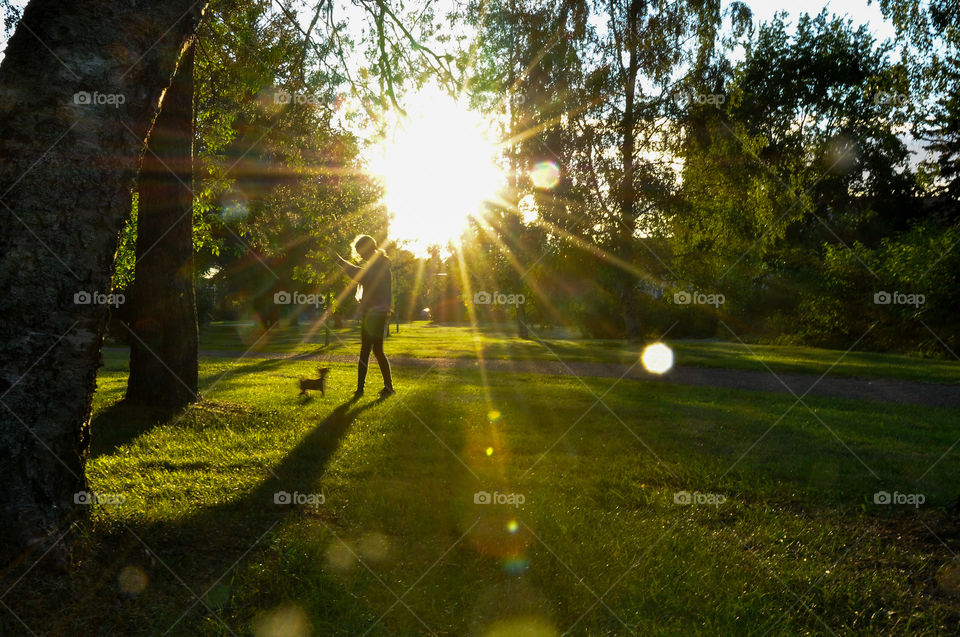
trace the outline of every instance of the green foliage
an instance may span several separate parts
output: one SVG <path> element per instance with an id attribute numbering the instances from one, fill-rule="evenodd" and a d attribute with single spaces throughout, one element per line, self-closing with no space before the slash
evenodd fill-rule
<path id="1" fill-rule="evenodd" d="M 113 284 L 114 288 L 120 290 L 129 289 L 132 284 L 135 272 L 137 224 L 138 208 L 138 193 L 133 193 L 131 213 L 121 232 L 115 265 L 115 270 Z"/>
<path id="2" fill-rule="evenodd" d="M 788 25 L 784 13 L 759 26 L 744 3 L 557 3 L 532 0 L 457 4 L 447 17 L 434 7 L 361 2 L 366 25 L 356 43 L 331 6 L 221 0 L 213 4 L 199 34 L 194 228 L 199 272 L 214 272 L 218 317 L 252 309 L 268 322 L 278 318 L 271 294 L 280 289 L 340 298 L 341 316 L 353 305 L 348 282 L 328 259 L 360 231 L 386 237 L 387 219 L 378 184 L 365 173 L 363 154 L 407 92 L 429 83 L 466 91 L 470 102 L 501 127 L 509 185 L 463 238 L 460 254 L 419 260 L 406 251 L 390 251 L 398 270 L 397 309 L 406 318 L 429 306 L 449 321 L 523 321 L 532 326 L 569 325 L 591 336 L 619 337 L 639 322 L 643 335 L 730 337 L 728 325 L 744 338 L 848 346 L 867 332 L 860 346 L 948 354 L 957 336 L 948 318 L 955 307 L 946 291 L 956 278 L 957 124 L 957 24 L 943 2 L 880 3 L 899 28 L 899 43 L 877 42 L 868 29 L 824 10 Z M 878 307 L 868 302 L 874 291 L 894 288 L 924 293 L 922 308 Z M 470 294 L 478 289 L 525 295 L 523 309 L 472 307 Z M 723 308 L 678 307 L 672 297 L 681 290 L 725 295 Z M 910 163 L 903 131 L 928 138 L 934 161 Z M 540 189 L 527 177 L 532 167 L 548 160 L 559 168 L 559 183 Z M 133 235 L 128 227 L 121 242 L 116 284 L 128 283 Z"/>

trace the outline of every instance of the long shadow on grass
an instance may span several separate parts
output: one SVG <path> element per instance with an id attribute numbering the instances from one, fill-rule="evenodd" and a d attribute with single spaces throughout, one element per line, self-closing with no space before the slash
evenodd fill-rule
<path id="1" fill-rule="evenodd" d="M 220 585 L 233 579 L 232 569 L 252 559 L 267 562 L 272 560 L 268 537 L 286 516 L 315 512 L 311 507 L 277 501 L 277 494 L 309 494 L 319 490 L 319 481 L 351 426 L 362 413 L 378 405 L 383 400 L 375 400 L 359 404 L 351 400 L 337 406 L 300 440 L 259 486 L 240 499 L 215 507 L 206 508 L 182 522 L 160 525 L 147 531 L 144 540 L 162 554 L 175 572 L 182 574 L 191 574 L 198 583 L 193 591 L 202 597 L 218 581 Z M 199 624 L 218 620 L 212 619 L 214 611 L 229 624 L 235 624 L 230 618 L 236 614 L 245 615 L 247 609 L 231 608 L 229 600 L 219 604 L 207 599 L 208 608 L 198 603 L 171 634 L 194 635 Z M 320 508 L 324 517 L 332 517 L 325 506 Z M 348 604 L 347 600 L 330 600 L 331 604 Z M 177 566 L 171 563 L 172 558 L 182 560 Z M 231 625 L 233 631 L 243 628 Z"/>
<path id="2" fill-rule="evenodd" d="M 268 525 L 292 510 L 297 508 L 294 503 L 277 502 L 275 495 L 281 492 L 294 493 L 312 493 L 318 487 L 317 483 L 350 427 L 362 413 L 379 404 L 383 400 L 374 400 L 359 405 L 351 399 L 336 407 L 288 453 L 280 464 L 270 469 L 270 475 L 255 489 L 243 497 L 216 507 L 206 508 L 183 525 L 184 529 L 195 528 L 201 531 L 213 525 L 223 530 L 225 524 L 237 523 L 237 530 L 247 529 L 253 522 L 264 522 Z"/>
<path id="3" fill-rule="evenodd" d="M 158 525 L 145 532 L 144 540 L 163 556 L 174 572 L 192 575 L 193 581 L 200 580 L 193 591 L 205 600 L 206 606 L 198 602 L 170 634 L 194 635 L 202 623 L 219 623 L 214 614 L 225 619 L 228 625 L 235 614 L 246 615 L 249 609 L 231 607 L 228 596 L 219 604 L 216 600 L 217 587 L 233 580 L 233 568 L 252 559 L 267 563 L 276 556 L 270 552 L 268 536 L 287 515 L 300 513 L 317 514 L 316 509 L 293 502 L 278 502 L 277 494 L 312 494 L 319 489 L 318 483 L 351 426 L 362 413 L 383 402 L 377 399 L 359 405 L 351 400 L 338 405 L 288 453 L 280 464 L 272 468 L 271 475 L 252 491 L 240 499 L 215 507 L 206 508 L 182 522 Z M 349 599 L 330 600 L 332 607 L 349 605 Z M 328 518 L 333 516 L 322 507 L 319 513 Z M 175 565 L 171 560 L 183 560 Z M 189 604 L 195 602 L 191 594 Z M 232 624 L 233 630 L 242 628 Z"/>
<path id="4" fill-rule="evenodd" d="M 282 367 L 290 365 L 291 360 L 278 358 L 205 358 L 199 375 L 198 384 L 201 393 L 212 384 L 218 384 L 238 376 L 270 371 Z M 226 371 L 220 370 L 208 370 L 211 362 L 219 362 L 229 365 Z"/>
<path id="5" fill-rule="evenodd" d="M 92 434 L 90 456 L 94 457 L 112 453 L 122 446 L 132 441 L 154 427 L 176 419 L 181 412 L 163 411 L 119 400 L 96 414 L 91 423 Z M 206 389 L 212 385 L 230 381 L 236 376 L 263 373 L 284 365 L 289 365 L 289 361 L 281 359 L 251 359 L 248 363 L 232 365 L 226 372 L 216 370 L 201 374 L 198 381 L 201 397 Z M 295 384 L 295 377 L 291 375 L 291 385 Z"/>
<path id="6" fill-rule="evenodd" d="M 37 634 L 69 634 L 78 630 L 87 634 L 113 635 L 187 635 L 208 634 L 212 625 L 216 634 L 243 633 L 246 627 L 237 626 L 236 616 L 248 616 L 248 608 L 232 608 L 230 586 L 236 568 L 245 568 L 253 561 L 267 564 L 276 557 L 269 545 L 271 535 L 286 516 L 313 512 L 294 504 L 276 503 L 275 493 L 312 493 L 319 490 L 319 481 L 355 419 L 382 401 L 374 400 L 359 404 L 351 400 L 338 405 L 314 426 L 255 489 L 233 501 L 188 512 L 185 517 L 141 525 L 132 520 L 105 525 L 104 530 L 83 540 L 77 555 L 78 567 L 67 581 L 52 581 L 30 573 L 4 601 L 29 620 Z M 145 574 L 146 590 L 141 594 L 117 596 L 117 576 L 126 568 Z M 97 453 L 101 454 L 121 444 L 121 440 L 156 423 L 141 419 L 122 431 L 127 435 L 103 436 Z M 102 427 L 109 431 L 109 418 L 136 418 L 137 410 L 119 403 L 98 415 Z M 49 613 L 48 596 L 66 601 L 57 613 Z M 329 599 L 331 608 L 349 608 L 351 599 Z M 0 634 L 6 634 L 7 622 L 14 618 L 0 614 Z M 109 612 L 97 612 L 97 604 L 119 605 Z M 244 425 L 255 426 L 260 413 L 255 411 Z M 332 520 L 333 515 L 321 507 L 322 516 Z M 225 629 L 218 618 L 222 618 L 231 629 Z M 87 633 L 92 621 L 98 628 Z M 329 596 L 347 595 L 335 590 Z"/>
<path id="7" fill-rule="evenodd" d="M 162 411 L 120 400 L 96 413 L 91 423 L 92 434 L 90 456 L 94 457 L 112 453 L 122 446 L 132 441 L 156 426 L 177 418 L 179 412 Z M 282 359 L 251 359 L 243 365 L 238 361 L 226 371 L 218 370 L 202 373 L 198 380 L 201 396 L 206 389 L 213 385 L 232 380 L 235 376 L 263 373 L 285 365 L 289 365 L 290 361 Z M 291 385 L 295 384 L 295 377 L 291 375 Z"/>
<path id="8" fill-rule="evenodd" d="M 112 453 L 118 448 L 130 442 L 154 427 L 174 418 L 177 414 L 129 403 L 124 400 L 120 400 L 96 413 L 91 422 L 91 439 L 90 456 L 94 457 Z"/>

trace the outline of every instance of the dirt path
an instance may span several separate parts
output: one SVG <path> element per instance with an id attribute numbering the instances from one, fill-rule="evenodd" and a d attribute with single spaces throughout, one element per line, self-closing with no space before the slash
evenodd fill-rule
<path id="1" fill-rule="evenodd" d="M 629 368 L 618 364 L 594 362 L 568 362 L 533 360 L 487 360 L 485 366 L 488 371 L 578 376 L 587 377 L 628 378 L 689 385 L 794 394 L 798 397 L 808 395 L 941 407 L 960 408 L 960 385 L 951 385 L 889 379 L 873 379 L 821 376 L 810 374 L 786 373 L 759 371 L 680 366 L 661 376 L 649 373 L 639 365 Z M 480 369 L 477 359 L 445 358 L 419 359 L 391 357 L 391 365 L 401 367 L 432 368 Z M 356 356 L 259 352 L 244 356 L 251 359 L 277 359 L 325 361 L 350 363 L 356 361 Z M 227 358 L 240 358 L 241 352 L 222 350 L 200 350 L 200 356 Z"/>

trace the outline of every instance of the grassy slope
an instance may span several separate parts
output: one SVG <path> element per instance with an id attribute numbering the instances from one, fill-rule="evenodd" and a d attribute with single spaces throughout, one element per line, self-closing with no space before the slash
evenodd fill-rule
<path id="1" fill-rule="evenodd" d="M 949 551 L 932 535 L 956 544 L 956 528 L 939 509 L 956 498 L 956 452 L 937 462 L 960 435 L 955 411 L 809 398 L 812 413 L 787 396 L 621 381 L 527 376 L 490 374 L 486 388 L 476 372 L 398 369 L 400 396 L 380 404 L 371 399 L 343 408 L 353 384 L 353 367 L 334 364 L 327 399 L 298 400 L 293 379 L 315 366 L 307 362 L 206 360 L 201 367 L 209 405 L 174 423 L 158 423 L 114 405 L 126 383 L 122 360 L 108 357 L 96 401 L 95 454 L 88 469 L 95 490 L 127 495 L 123 506 L 97 508 L 85 532 L 85 561 L 73 581 L 59 582 L 29 577 L 3 600 L 39 632 L 161 635 L 195 601 L 188 588 L 205 599 L 191 608 L 169 634 L 229 634 L 214 612 L 236 633 L 266 635 L 278 627 L 293 635 L 298 622 L 323 635 L 393 635 L 436 634 L 552 634 L 607 635 L 635 634 L 759 634 L 842 633 L 944 634 L 960 615 Z M 272 502 L 276 489 L 324 494 L 327 502 L 317 510 L 280 508 Z M 928 503 L 919 509 L 873 505 L 872 494 L 878 490 L 925 493 Z M 523 507 L 475 505 L 472 494 L 478 490 L 523 493 Z M 676 505 L 673 494 L 682 490 L 723 494 L 728 501 L 718 507 Z M 144 573 L 147 587 L 139 594 L 120 594 L 117 577 L 123 567 L 128 588 Z M 22 629 L 7 616 L 0 619 L 0 634 Z"/>
<path id="2" fill-rule="evenodd" d="M 777 372 L 792 372 L 843 376 L 889 378 L 945 383 L 960 383 L 960 362 L 865 352 L 851 352 L 795 346 L 749 345 L 717 341 L 666 340 L 674 350 L 677 365 L 685 365 L 765 371 L 767 366 Z M 432 358 L 436 357 L 473 358 L 479 354 L 488 359 L 539 360 L 592 361 L 632 363 L 639 354 L 639 347 L 619 341 L 574 339 L 558 333 L 535 334 L 536 340 L 520 340 L 512 332 L 491 328 L 471 329 L 467 327 L 435 325 L 423 322 L 402 325 L 399 334 L 392 334 L 386 345 L 388 354 L 400 357 Z M 203 329 L 200 347 L 213 350 L 288 352 L 345 355 L 353 355 L 359 347 L 359 333 L 354 327 L 347 327 L 331 332 L 329 347 L 324 345 L 324 333 L 321 329 L 278 327 L 265 334 L 252 325 L 215 324 Z"/>

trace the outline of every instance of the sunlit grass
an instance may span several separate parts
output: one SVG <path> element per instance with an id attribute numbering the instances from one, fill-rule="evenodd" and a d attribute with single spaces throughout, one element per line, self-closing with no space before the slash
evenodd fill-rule
<path id="1" fill-rule="evenodd" d="M 817 616 L 838 632 L 931 634 L 945 630 L 957 603 L 937 587 L 937 574 L 952 558 L 925 527 L 944 533 L 943 507 L 956 498 L 955 463 L 949 456 L 917 481 L 960 435 L 960 424 L 951 410 L 808 398 L 808 403 L 834 434 L 802 407 L 789 412 L 790 396 L 656 384 L 630 380 L 592 379 L 488 373 L 487 390 L 497 413 L 492 416 L 478 371 L 396 369 L 399 396 L 382 403 L 367 398 L 348 411 L 337 411 L 353 390 L 354 366 L 333 363 L 328 398 L 298 399 L 295 378 L 312 372 L 315 362 L 204 359 L 200 370 L 208 403 L 178 420 L 157 424 L 113 406 L 125 386 L 124 360 L 108 355 L 97 396 L 93 455 L 88 468 L 94 491 L 127 495 L 123 506 L 97 508 L 85 532 L 78 575 L 66 583 L 29 579 L 5 599 L 41 632 L 53 626 L 66 635 L 92 625 L 112 635 L 162 634 L 195 601 L 187 586 L 204 598 L 168 634 L 226 635 L 214 612 L 237 634 L 251 634 L 252 626 L 305 620 L 314 634 L 414 635 L 427 632 L 415 615 L 437 633 L 466 635 L 512 620 L 577 635 L 628 634 L 621 620 L 637 634 L 732 633 L 744 625 L 776 635 L 826 631 Z M 271 497 L 278 488 L 323 494 L 327 502 L 316 510 L 278 508 Z M 877 506 L 871 496 L 879 490 L 926 494 L 923 508 Z M 524 494 L 523 506 L 476 505 L 473 494 L 481 490 Z M 723 494 L 728 500 L 719 507 L 674 504 L 677 491 Z M 147 588 L 135 595 L 119 593 L 118 575 L 125 566 L 142 570 Z"/>
<path id="2" fill-rule="evenodd" d="M 515 325 L 506 325 L 477 327 L 442 325 L 419 321 L 401 324 L 399 334 L 391 324 L 391 335 L 385 346 L 390 356 L 417 358 L 477 358 L 478 350 L 485 360 L 528 360 L 597 362 L 631 364 L 637 361 L 643 346 L 618 340 L 580 339 L 564 330 L 533 328 L 533 339 L 517 339 Z M 926 359 L 908 356 L 853 351 L 849 352 L 808 347 L 732 343 L 723 341 L 677 340 L 666 339 L 674 354 L 674 365 L 766 371 L 806 373 L 819 375 L 828 371 L 831 376 L 874 378 L 890 378 L 945 383 L 960 383 L 960 362 L 943 359 Z M 266 335 L 252 322 L 233 324 L 215 323 L 201 329 L 201 348 L 245 352 L 256 343 L 251 352 L 283 352 L 341 356 L 353 356 L 359 348 L 359 330 L 349 322 L 342 328 L 330 330 L 329 345 L 325 345 L 325 331 L 304 324 L 297 328 L 287 326 L 275 327 Z"/>

